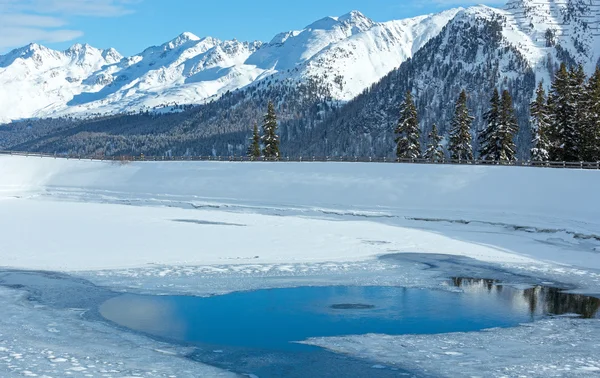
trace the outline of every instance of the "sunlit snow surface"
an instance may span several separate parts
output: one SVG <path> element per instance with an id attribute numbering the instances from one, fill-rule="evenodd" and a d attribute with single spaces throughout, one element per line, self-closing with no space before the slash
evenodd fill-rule
<path id="1" fill-rule="evenodd" d="M 493 329 L 481 332 L 459 333 L 436 335 L 405 335 L 401 336 L 371 335 L 312 339 L 307 343 L 328 348 L 334 351 L 375 360 L 383 364 L 400 365 L 406 367 L 416 367 L 430 374 L 451 377 L 465 376 L 510 377 L 566 377 L 597 376 L 600 372 L 600 342 L 598 338 L 600 331 L 600 323 L 599 319 L 587 320 L 564 317 L 544 320 L 514 328 L 502 329 Z"/>
<path id="2" fill-rule="evenodd" d="M 457 290 L 446 283 L 449 276 L 494 278 L 520 287 L 535 284 L 556 285 L 579 292 L 600 293 L 600 203 L 593 201 L 600 183 L 598 172 L 501 167 L 335 164 L 135 163 L 123 166 L 108 163 L 0 156 L 0 263 L 3 267 L 63 271 L 118 292 L 212 295 L 234 291 L 279 287 L 344 285 L 404 286 Z M 83 310 L 36 307 L 18 287 L 0 289 L 0 377 L 33 375 L 54 377 L 73 376 L 208 376 L 226 373 L 180 357 L 188 351 L 124 332 L 83 316 Z M 554 318 L 514 329 L 435 336 L 358 336 L 310 341 L 341 352 L 376 360 L 378 364 L 406 367 L 444 376 L 505 376 L 598 375 L 599 361 L 598 320 Z"/>
<path id="3" fill-rule="evenodd" d="M 148 338 L 121 331 L 102 323 L 82 319 L 83 309 L 52 309 L 29 302 L 23 292 L 0 287 L 0 307 L 2 311 L 0 318 L 0 376 L 5 377 L 141 377 L 232 377 L 236 375 L 215 368 L 190 361 L 182 357 L 190 350 L 153 341 Z"/>

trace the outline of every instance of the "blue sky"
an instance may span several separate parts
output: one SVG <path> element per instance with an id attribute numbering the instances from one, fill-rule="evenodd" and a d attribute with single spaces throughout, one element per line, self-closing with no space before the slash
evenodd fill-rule
<path id="1" fill-rule="evenodd" d="M 56 49 L 64 49 L 75 43 L 87 43 L 100 48 L 114 47 L 124 55 L 132 55 L 151 45 L 157 45 L 172 39 L 182 32 L 189 31 L 201 37 L 209 35 L 221 39 L 256 40 L 268 41 L 277 33 L 292 29 L 299 29 L 325 16 L 338 16 L 353 10 L 358 10 L 376 21 L 386 21 L 435 12 L 458 6 L 468 6 L 482 2 L 494 6 L 502 6 L 506 0 L 234 0 L 225 1 L 194 0 L 0 0 L 0 54 L 34 41 Z"/>

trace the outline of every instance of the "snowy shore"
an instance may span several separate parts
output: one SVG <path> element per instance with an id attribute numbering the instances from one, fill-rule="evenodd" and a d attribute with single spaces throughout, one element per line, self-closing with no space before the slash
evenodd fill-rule
<path id="1" fill-rule="evenodd" d="M 392 277 L 378 257 L 397 253 L 460 256 L 519 275 L 565 284 L 579 292 L 600 294 L 600 202 L 595 200 L 600 183 L 600 172 L 539 168 L 340 163 L 299 163 L 137 162 L 124 165 L 106 162 L 0 156 L 0 265 L 5 269 L 24 269 L 68 272 L 113 289 L 200 294 L 266 287 L 278 284 L 260 277 L 288 277 L 286 285 L 322 283 L 357 283 L 420 286 L 432 278 L 416 269 Z M 482 368 L 477 342 L 491 349 L 510 346 L 512 353 L 499 355 L 486 376 L 541 376 L 555 370 L 557 376 L 596 374 L 598 343 L 588 336 L 598 330 L 598 319 L 577 323 L 570 319 L 556 319 L 510 330 L 431 336 L 400 336 L 368 335 L 308 341 L 335 351 L 376 360 L 384 364 L 408 364 L 400 355 L 408 348 L 416 358 L 436 358 L 421 367 L 438 375 L 459 359 L 474 376 Z M 16 327 L 14 319 L 0 321 L 0 373 L 32 370 L 11 370 L 4 359 L 28 346 L 8 343 Z M 11 290 L 1 289 L 0 296 L 12 315 L 24 310 L 33 318 L 37 310 Z M 532 363 L 509 364 L 514 355 L 532 353 L 532 345 L 523 340 L 532 331 L 539 340 L 535 347 L 541 353 Z M 569 350 L 559 370 L 552 368 L 552 355 L 560 352 L 557 345 L 578 344 Z M 437 357 L 440 344 L 456 342 L 463 350 Z M 555 344 L 543 342 L 561 329 L 567 330 Z M 209 290 L 200 286 L 208 279 L 216 285 Z M 54 343 L 68 343 L 67 331 L 62 338 Z M 570 360 L 579 360 L 570 371 Z M 36 344 L 34 335 L 26 343 Z"/>

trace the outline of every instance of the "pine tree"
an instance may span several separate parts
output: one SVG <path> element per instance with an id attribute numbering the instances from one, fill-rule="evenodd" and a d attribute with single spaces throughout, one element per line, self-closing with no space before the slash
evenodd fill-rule
<path id="1" fill-rule="evenodd" d="M 465 90 L 463 90 L 460 95 L 455 107 L 455 114 L 452 122 L 450 134 L 450 144 L 449 149 L 452 159 L 459 160 L 473 160 L 472 144 L 472 137 L 470 132 L 472 123 L 474 119 L 469 113 L 467 105 L 467 95 Z"/>
<path id="2" fill-rule="evenodd" d="M 480 159 L 496 161 L 500 160 L 500 143 L 498 129 L 499 129 L 500 115 L 500 109 L 501 105 L 499 91 L 495 89 L 491 98 L 489 110 L 485 113 L 486 128 L 480 133 L 479 138 L 480 148 L 479 153 Z"/>
<path id="3" fill-rule="evenodd" d="M 275 159 L 279 158 L 280 154 L 279 147 L 279 137 L 277 134 L 277 128 L 278 126 L 277 119 L 273 102 L 269 101 L 267 113 L 264 117 L 263 131 L 262 140 L 264 146 L 263 151 L 263 156 L 268 159 Z"/>
<path id="4" fill-rule="evenodd" d="M 594 73 L 587 82 L 585 93 L 585 100 L 583 104 L 586 114 L 583 126 L 581 132 L 581 158 L 585 161 L 595 162 L 600 161 L 600 67 L 597 67 Z"/>
<path id="5" fill-rule="evenodd" d="M 533 138 L 531 152 L 531 161 L 548 161 L 550 146 L 548 138 L 548 134 L 550 126 L 550 121 L 548 111 L 546 94 L 541 81 L 536 92 L 536 99 L 531 103 L 530 107 L 531 121 L 530 120 Z"/>
<path id="6" fill-rule="evenodd" d="M 396 138 L 397 148 L 396 154 L 399 159 L 414 159 L 419 158 L 421 154 L 420 143 L 420 132 L 417 111 L 411 92 L 407 91 L 404 101 L 401 107 L 400 118 L 395 132 L 398 137 Z"/>
<path id="7" fill-rule="evenodd" d="M 247 153 L 248 157 L 253 158 L 251 159 L 258 158 L 259 158 L 261 153 L 260 148 L 260 142 L 261 138 L 259 132 L 257 123 L 255 123 L 253 129 L 253 133 L 252 138 L 250 138 L 251 143 L 248 149 Z"/>
<path id="8" fill-rule="evenodd" d="M 570 90 L 573 110 L 571 123 L 573 126 L 575 135 L 573 141 L 575 145 L 572 152 L 575 157 L 575 160 L 581 160 L 583 144 L 582 133 L 585 126 L 587 112 L 585 108 L 586 96 L 586 76 L 582 65 L 580 65 L 576 68 L 572 67 L 569 73 L 570 77 Z"/>
<path id="9" fill-rule="evenodd" d="M 426 159 L 432 162 L 438 162 L 444 160 L 444 148 L 441 143 L 443 139 L 438 133 L 437 126 L 436 124 L 433 124 L 431 132 L 428 135 L 428 143 L 427 148 L 425 154 Z"/>
<path id="10" fill-rule="evenodd" d="M 513 100 L 511 94 L 505 89 L 502 94 L 499 119 L 498 136 L 500 146 L 499 151 L 499 161 L 504 162 L 516 161 L 516 147 L 514 139 L 518 131 L 518 125 L 513 104 Z"/>
<path id="11" fill-rule="evenodd" d="M 562 63 L 554 78 L 549 99 L 549 104 L 551 111 L 551 132 L 549 133 L 551 149 L 550 150 L 550 159 L 557 161 L 574 161 L 578 160 L 577 141 L 577 132 L 573 123 L 575 118 L 575 112 L 571 81 L 571 76 L 568 71 L 565 63 Z"/>

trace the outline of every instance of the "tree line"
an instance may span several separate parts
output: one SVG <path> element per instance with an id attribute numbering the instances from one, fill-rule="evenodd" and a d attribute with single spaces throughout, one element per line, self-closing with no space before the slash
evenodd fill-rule
<path id="1" fill-rule="evenodd" d="M 538 86 L 535 99 L 530 105 L 532 136 L 531 161 L 600 161 L 600 67 L 588 80 L 582 66 L 568 68 L 563 62 L 553 78 L 550 91 L 547 96 L 541 81 Z M 467 105 L 468 95 L 464 89 L 457 100 L 447 142 L 439 135 L 437 125 L 433 124 L 424 149 L 421 148 L 421 131 L 414 99 L 411 92 L 407 92 L 401 105 L 400 118 L 395 130 L 396 154 L 399 159 L 416 159 L 422 157 L 434 162 L 443 160 L 446 155 L 455 160 L 473 160 L 475 155 L 473 151 L 471 127 L 474 119 Z M 496 89 L 492 94 L 488 109 L 485 113 L 485 127 L 476 134 L 480 145 L 477 155 L 480 160 L 503 162 L 509 162 L 517 160 L 515 139 L 519 128 L 512 97 L 508 90 L 500 92 Z"/>

